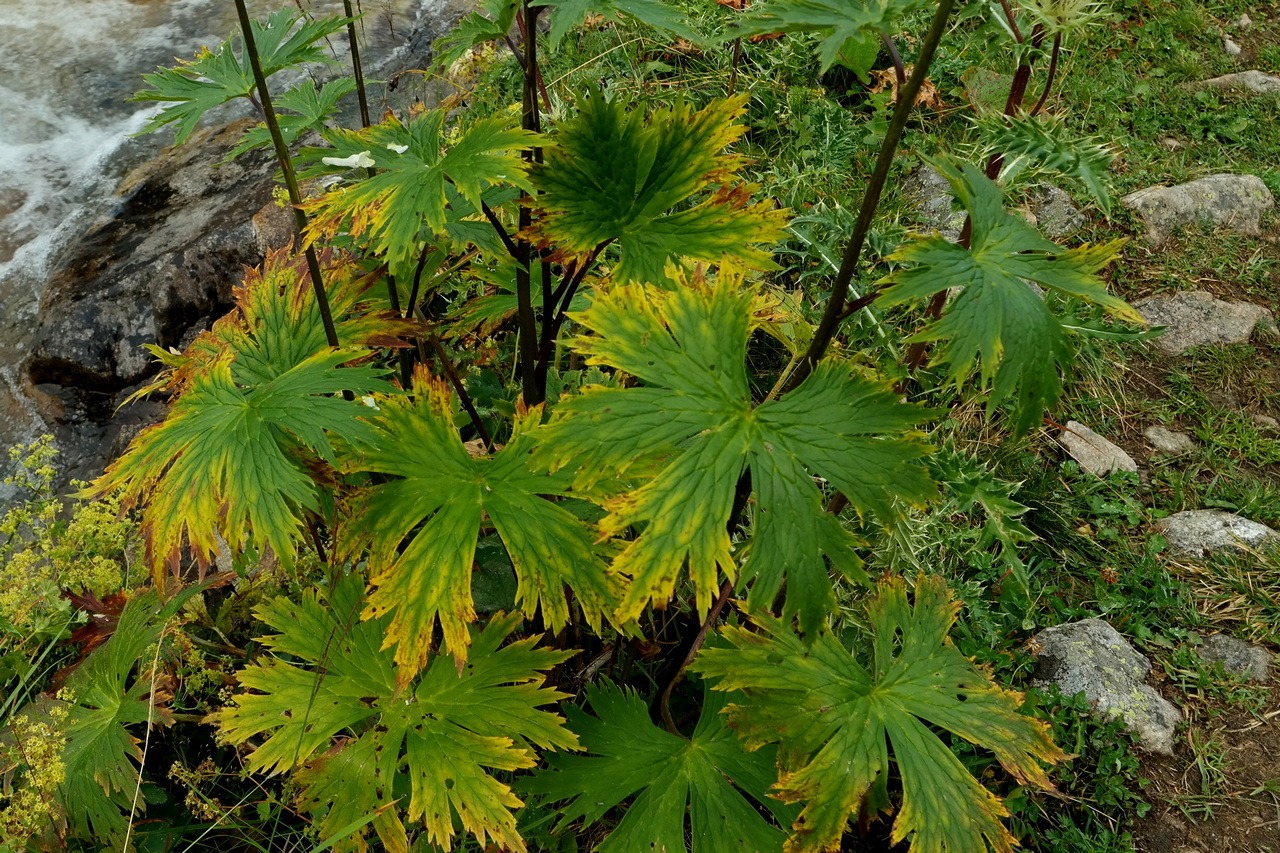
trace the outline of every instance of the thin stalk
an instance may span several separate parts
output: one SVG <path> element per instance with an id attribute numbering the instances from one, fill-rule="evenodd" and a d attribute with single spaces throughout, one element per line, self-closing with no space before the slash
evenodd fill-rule
<path id="1" fill-rule="evenodd" d="M 1011 31 L 1017 43 L 1023 43 L 1024 38 L 1017 24 L 1016 16 L 1009 3 L 1009 0 L 1000 0 L 1000 4 L 1002 8 Z"/>
<path id="2" fill-rule="evenodd" d="M 580 266 L 567 273 L 563 282 L 544 304 L 544 323 L 539 349 L 536 381 L 544 389 L 555 354 L 555 346 L 560 331 L 567 316 L 568 309 L 579 287 L 594 264 L 599 255 L 609 243 L 605 242 L 596 247 Z"/>
<path id="3" fill-rule="evenodd" d="M 923 40 L 910 78 L 901 90 L 869 184 L 864 194 L 861 209 L 832 287 L 824 313 L 808 350 L 787 381 L 784 391 L 794 389 L 808 376 L 825 353 L 838 329 L 845 305 L 846 294 L 858 264 L 862 248 L 908 120 L 935 53 L 945 31 L 955 0 L 940 0 L 929 29 Z"/>
<path id="4" fill-rule="evenodd" d="M 881 32 L 881 38 L 882 42 L 890 56 L 894 69 L 898 87 L 901 89 L 907 78 L 903 61 L 895 43 L 892 37 L 889 34 Z"/>
<path id="5" fill-rule="evenodd" d="M 518 238 L 515 258 L 516 262 L 517 316 L 519 332 L 518 355 L 523 400 L 528 407 L 542 403 L 545 397 L 545 386 L 540 386 L 537 380 L 538 333 L 536 317 L 532 302 L 531 262 L 533 258 L 532 247 L 527 239 Z M 524 62 L 522 127 L 527 130 L 540 133 L 540 118 L 536 77 L 538 68 L 536 20 L 539 7 L 531 7 L 528 0 L 523 0 L 523 13 L 520 18 L 524 33 Z M 519 233 L 526 233 L 532 222 L 532 213 L 528 205 L 522 204 L 519 210 Z M 541 161 L 541 149 L 535 148 L 524 151 L 524 158 L 531 162 Z"/>
<path id="6" fill-rule="evenodd" d="M 735 92 L 739 66 L 742 54 L 742 38 L 739 37 L 734 40 L 730 64 L 730 75 L 727 87 L 727 95 L 731 97 Z"/>
<path id="7" fill-rule="evenodd" d="M 718 619 L 733 589 L 733 582 L 727 578 L 722 585 L 717 598 L 700 628 L 676 673 L 667 684 L 660 697 L 659 706 L 660 714 L 668 731 L 676 735 L 681 734 L 670 712 L 670 695 L 685 671 L 702 647 L 711 628 Z"/>
<path id="8" fill-rule="evenodd" d="M 235 0 L 238 17 L 265 121 L 269 130 L 294 212 L 296 228 L 300 234 L 306 229 L 307 219 L 301 207 L 302 198 L 289 153 L 280 130 L 258 54 L 252 28 L 244 0 Z M 332 348 L 337 348 L 339 343 L 317 256 L 313 247 L 308 245 L 305 251 L 306 263 L 328 343 Z"/>
<path id="9" fill-rule="evenodd" d="M 450 382 L 458 396 L 459 400 L 488 451 L 492 453 L 495 448 L 493 439 L 474 406 L 468 393 L 452 364 L 438 336 L 432 330 L 429 334 L 429 341 L 439 360 L 441 368 Z M 426 322 L 424 315 L 421 319 Z"/>
<path id="10" fill-rule="evenodd" d="M 515 243 L 510 236 L 505 227 L 492 209 L 487 203 L 482 201 L 481 204 L 482 211 L 487 219 L 493 227 L 499 238 L 510 255 L 514 258 L 519 258 L 519 251 Z"/>
<path id="11" fill-rule="evenodd" d="M 362 127 L 368 128 L 371 124 L 366 89 L 355 26 L 355 16 L 351 0 L 343 0 L 344 12 L 347 19 L 347 31 L 361 117 Z"/>
<path id="12" fill-rule="evenodd" d="M 1028 115 L 1032 116 L 1038 114 L 1044 106 L 1049 96 L 1055 80 L 1059 62 L 1062 40 L 1062 32 L 1055 33 L 1051 49 L 1050 60 L 1045 83 L 1041 94 L 1035 105 Z"/>

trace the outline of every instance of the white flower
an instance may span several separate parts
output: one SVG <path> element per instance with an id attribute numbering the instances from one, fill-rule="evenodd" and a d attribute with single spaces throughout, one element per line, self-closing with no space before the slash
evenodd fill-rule
<path id="1" fill-rule="evenodd" d="M 408 150 L 409 146 L 405 145 L 391 144 L 387 144 L 387 149 L 392 151 L 398 154 L 402 154 Z"/>
<path id="2" fill-rule="evenodd" d="M 329 157 L 322 158 L 322 163 L 326 165 L 332 166 L 352 168 L 370 168 L 376 165 L 369 150 L 365 150 L 345 158 Z"/>

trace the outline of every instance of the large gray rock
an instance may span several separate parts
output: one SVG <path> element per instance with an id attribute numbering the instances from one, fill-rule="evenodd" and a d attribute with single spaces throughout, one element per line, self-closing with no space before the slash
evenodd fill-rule
<path id="1" fill-rule="evenodd" d="M 1038 661 L 1034 682 L 1038 686 L 1056 685 L 1065 694 L 1072 695 L 1083 692 L 1097 716 L 1104 718 L 1120 718 L 1147 751 L 1172 755 L 1174 730 L 1182 718 L 1181 712 L 1144 682 L 1151 670 L 1151 663 L 1133 648 L 1127 640 L 1106 622 L 1099 619 L 1088 619 L 1046 629 L 1033 637 L 1032 646 Z"/>
<path id="2" fill-rule="evenodd" d="M 1261 216 L 1275 207 L 1274 197 L 1264 183 L 1255 175 L 1214 174 L 1184 184 L 1168 187 L 1160 186 L 1143 189 L 1123 197 L 1120 203 L 1138 214 L 1146 227 L 1145 239 L 1154 244 L 1164 243 L 1175 231 L 1191 226 L 1204 224 L 1233 229 L 1249 236 L 1259 236 L 1261 232 Z"/>
<path id="3" fill-rule="evenodd" d="M 1086 222 L 1085 216 L 1074 204 L 1070 196 L 1062 189 L 1052 184 L 1042 183 L 1033 188 L 1028 197 L 1028 209 L 1034 215 L 1036 227 L 1047 237 L 1055 240 L 1069 236 L 1080 230 Z"/>
<path id="4" fill-rule="evenodd" d="M 1247 342 L 1257 328 L 1274 335 L 1276 331 L 1276 322 L 1271 312 L 1263 307 L 1247 303 L 1223 301 L 1204 291 L 1191 291 L 1167 295 L 1152 296 L 1136 301 L 1134 305 L 1150 325 L 1166 326 L 1164 334 L 1154 340 L 1155 345 L 1167 354 L 1176 355 L 1193 346 L 1230 344 Z"/>
<path id="5" fill-rule="evenodd" d="M 1233 549 L 1255 549 L 1261 547 L 1280 545 L 1280 533 L 1265 525 L 1222 510 L 1191 510 L 1177 513 L 1156 522 L 1155 527 L 1167 539 L 1171 554 L 1176 557 L 1203 557 L 1221 551 Z"/>
<path id="6" fill-rule="evenodd" d="M 1187 88 L 1198 89 L 1225 89 L 1243 91 L 1258 94 L 1280 94 L 1280 78 L 1257 70 L 1247 70 L 1228 74 L 1198 82 L 1187 84 Z"/>
<path id="7" fill-rule="evenodd" d="M 1104 476 L 1116 470 L 1136 472 L 1138 467 L 1135 461 L 1127 452 L 1084 425 L 1074 421 L 1068 421 L 1058 440 L 1083 470 L 1098 476 Z"/>
<path id="8" fill-rule="evenodd" d="M 927 165 L 921 165 L 911 172 L 903 182 L 903 194 L 911 204 L 923 229 L 927 231 L 937 230 L 947 240 L 953 242 L 958 240 L 966 215 L 963 210 L 954 209 L 951 187 L 946 178 Z"/>
<path id="9" fill-rule="evenodd" d="M 1206 638 L 1198 651 L 1199 657 L 1207 662 L 1221 662 L 1225 672 L 1255 683 L 1266 683 L 1269 679 L 1273 655 L 1265 649 L 1227 635 L 1218 634 Z"/>

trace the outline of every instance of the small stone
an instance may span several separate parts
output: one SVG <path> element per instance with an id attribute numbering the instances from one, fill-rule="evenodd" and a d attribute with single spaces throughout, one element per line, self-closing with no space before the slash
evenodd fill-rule
<path id="1" fill-rule="evenodd" d="M 1160 144 L 1169 151 L 1177 151 L 1184 147 L 1184 143 L 1172 136 L 1168 136 L 1161 139 Z"/>
<path id="2" fill-rule="evenodd" d="M 1280 534 L 1267 526 L 1231 513 L 1219 510 L 1190 510 L 1177 513 L 1156 522 L 1156 529 L 1164 535 L 1169 545 L 1170 553 L 1176 557 L 1204 557 L 1221 551 L 1235 549 L 1251 549 L 1280 543 Z"/>
<path id="3" fill-rule="evenodd" d="M 1164 334 L 1154 340 L 1155 345 L 1167 354 L 1176 355 L 1193 346 L 1242 343 L 1247 342 L 1257 328 L 1274 333 L 1275 321 L 1271 312 L 1264 308 L 1247 303 L 1221 301 L 1204 291 L 1191 291 L 1167 295 L 1152 296 L 1136 301 L 1134 305 L 1150 325 L 1166 326 Z"/>
<path id="4" fill-rule="evenodd" d="M 1222 39 L 1224 51 L 1227 55 L 1234 57 L 1240 56 L 1242 52 L 1241 46 L 1234 41 L 1230 36 L 1223 35 Z"/>
<path id="5" fill-rule="evenodd" d="M 1151 671 L 1151 663 L 1133 648 L 1131 644 L 1108 623 L 1099 619 L 1088 619 L 1045 629 L 1033 638 L 1031 647 L 1037 658 L 1037 669 L 1033 683 L 1039 687 L 1055 683 L 1064 694 L 1073 695 L 1083 692 L 1097 716 L 1104 718 L 1121 718 L 1147 751 L 1172 755 L 1174 730 L 1182 718 L 1181 712 L 1143 681 Z"/>
<path id="6" fill-rule="evenodd" d="M 1145 239 L 1152 244 L 1162 243 L 1176 231 L 1195 225 L 1207 225 L 1228 228 L 1253 237 L 1261 236 L 1261 216 L 1275 207 L 1275 201 L 1268 187 L 1256 175 L 1214 174 L 1177 186 L 1154 186 L 1129 194 L 1121 199 L 1121 204 L 1137 213 L 1146 227 Z"/>
<path id="7" fill-rule="evenodd" d="M 1042 183 L 1033 188 L 1028 200 L 1029 211 L 1035 217 L 1033 222 L 1046 237 L 1056 240 L 1070 235 L 1080 230 L 1086 222 L 1086 218 L 1074 204 L 1070 196 L 1062 189 L 1052 184 Z"/>
<path id="8" fill-rule="evenodd" d="M 1174 431 L 1162 426 L 1152 426 L 1144 430 L 1144 435 L 1153 448 L 1165 453 L 1180 454 L 1191 452 L 1196 448 L 1196 444 L 1188 434 Z"/>
<path id="9" fill-rule="evenodd" d="M 1250 17 L 1246 14 L 1242 13 L 1239 18 L 1235 22 L 1235 27 L 1242 30 L 1251 27 L 1253 23 Z"/>
<path id="10" fill-rule="evenodd" d="M 1251 418 L 1255 424 L 1264 429 L 1275 431 L 1280 429 L 1280 422 L 1275 418 L 1265 414 L 1255 413 Z"/>
<path id="11" fill-rule="evenodd" d="M 965 218 L 964 211 L 954 209 L 951 186 L 944 176 L 926 165 L 921 165 L 907 176 L 903 184 L 903 193 L 912 203 L 924 230 L 937 230 L 947 241 L 956 242 L 961 232 Z"/>
<path id="12" fill-rule="evenodd" d="M 1246 70 L 1184 85 L 1187 89 L 1226 89 L 1243 91 L 1258 94 L 1275 94 L 1280 93 L 1280 78 L 1257 70 Z"/>
<path id="13" fill-rule="evenodd" d="M 1225 672 L 1255 683 L 1266 683 L 1269 679 L 1273 655 L 1267 650 L 1231 636 L 1219 634 L 1206 638 L 1198 651 L 1199 658 L 1208 662 L 1221 662 Z"/>
<path id="14" fill-rule="evenodd" d="M 1121 448 L 1101 436 L 1089 428 L 1075 421 L 1069 421 L 1059 436 L 1059 441 L 1083 470 L 1098 476 L 1104 476 L 1116 470 L 1135 472 L 1139 469 L 1132 457 Z"/>

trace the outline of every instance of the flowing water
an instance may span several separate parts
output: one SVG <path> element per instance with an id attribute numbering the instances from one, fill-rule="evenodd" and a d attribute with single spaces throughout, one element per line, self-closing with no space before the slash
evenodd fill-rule
<path id="1" fill-rule="evenodd" d="M 232 0 L 0 0 L 0 219 L 0 468 L 6 447 L 37 435 L 46 428 L 21 392 L 17 368 L 25 352 L 49 265 L 65 242 L 110 207 L 113 191 L 124 172 L 151 156 L 172 134 L 131 138 L 159 108 L 152 104 L 130 103 L 125 99 L 143 86 L 140 74 L 191 56 L 203 45 L 215 45 L 235 30 L 237 18 Z M 359 0 L 364 53 L 370 66 L 394 53 L 421 17 L 437 14 L 441 0 Z M 312 14 L 341 14 L 342 0 L 249 0 L 250 14 L 259 18 L 278 8 L 300 6 Z M 331 44 L 336 59 L 345 60 L 345 39 L 335 37 Z"/>

